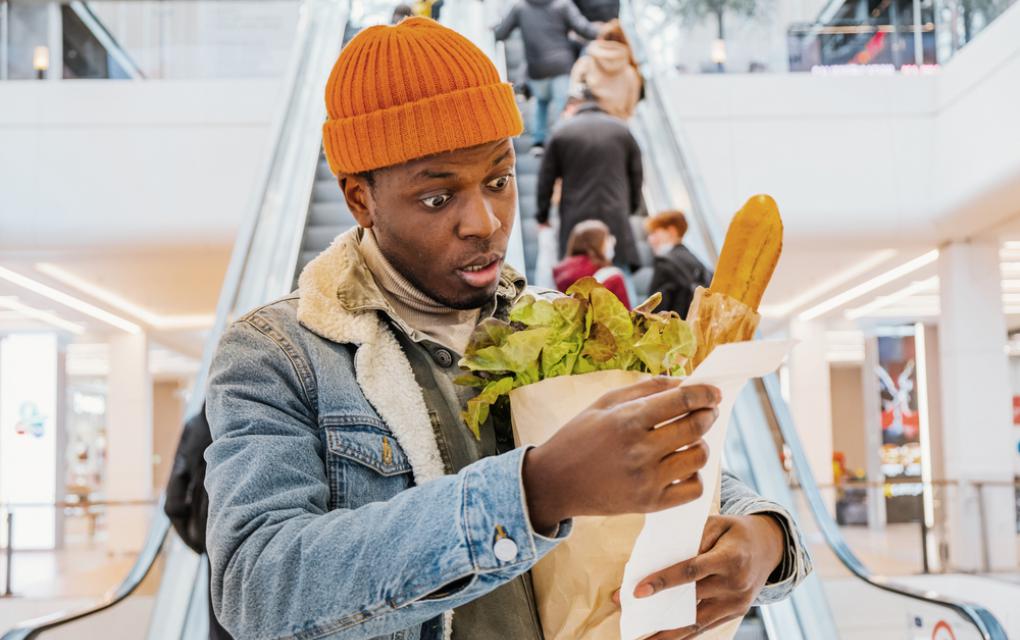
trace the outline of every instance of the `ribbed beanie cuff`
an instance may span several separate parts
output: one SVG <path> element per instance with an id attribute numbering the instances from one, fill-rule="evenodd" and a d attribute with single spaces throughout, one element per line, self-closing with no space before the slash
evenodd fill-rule
<path id="1" fill-rule="evenodd" d="M 470 147 L 522 134 L 523 124 L 511 83 L 498 83 L 469 88 L 351 117 L 327 121 L 323 127 L 323 141 L 326 157 L 334 174 L 355 174 L 395 165 L 432 155 Z"/>

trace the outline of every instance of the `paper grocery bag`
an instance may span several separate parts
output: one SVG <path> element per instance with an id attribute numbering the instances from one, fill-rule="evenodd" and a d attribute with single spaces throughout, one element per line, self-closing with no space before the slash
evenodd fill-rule
<path id="1" fill-rule="evenodd" d="M 692 503 L 645 516 L 636 515 L 575 519 L 572 535 L 532 568 L 537 604 L 546 640 L 638 640 L 658 631 L 688 626 L 697 620 L 694 585 L 667 590 L 649 598 L 637 600 L 630 595 L 640 578 L 696 555 L 709 512 L 718 512 L 718 489 L 707 489 L 704 495 Z M 647 379 L 648 374 L 620 371 L 604 371 L 588 374 L 555 378 L 517 389 L 510 394 L 513 425 L 517 444 L 540 444 L 606 392 Z M 713 384 L 724 392 L 719 417 L 706 438 L 711 453 L 702 477 L 718 479 L 725 432 L 736 396 L 749 378 L 767 374 L 779 365 L 792 343 L 760 341 L 721 345 L 688 377 L 684 384 Z M 735 621 L 701 637 L 723 640 L 732 638 L 740 621 Z M 623 616 L 611 601 L 611 593 L 621 587 Z"/>
<path id="2" fill-rule="evenodd" d="M 633 544 L 644 523 L 643 514 L 608 517 L 580 517 L 575 519 L 570 537 L 551 552 L 532 569 L 532 577 L 545 640 L 620 640 L 620 609 L 610 598 L 623 582 L 624 567 L 630 555 Z M 564 425 L 609 391 L 634 384 L 649 378 L 650 374 L 617 370 L 609 370 L 580 375 L 553 378 L 517 389 L 510 394 L 513 427 L 517 444 L 542 444 Z"/>

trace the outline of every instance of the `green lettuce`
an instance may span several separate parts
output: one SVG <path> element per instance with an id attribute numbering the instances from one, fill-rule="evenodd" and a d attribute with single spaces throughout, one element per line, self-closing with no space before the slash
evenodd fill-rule
<path id="1" fill-rule="evenodd" d="M 587 277 L 580 280 L 568 289 L 566 296 L 549 300 L 526 294 L 510 309 L 509 322 L 491 318 L 480 323 L 474 331 L 460 364 L 465 373 L 456 379 L 458 384 L 481 388 L 480 394 L 468 402 L 462 417 L 475 436 L 479 437 L 481 425 L 488 419 L 492 406 L 506 399 L 512 390 L 544 379 L 614 369 L 648 372 L 654 375 L 680 375 L 686 362 L 695 350 L 695 339 L 689 325 L 673 312 L 653 312 L 661 301 L 661 295 L 657 293 L 630 312 L 616 296 L 593 278 Z"/>

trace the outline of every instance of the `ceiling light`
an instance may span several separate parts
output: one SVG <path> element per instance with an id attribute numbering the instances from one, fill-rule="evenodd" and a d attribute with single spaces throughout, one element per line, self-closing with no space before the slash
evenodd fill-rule
<path id="1" fill-rule="evenodd" d="M 141 327 L 136 324 L 72 296 L 8 269 L 0 267 L 0 278 L 42 296 L 129 333 L 137 334 L 141 332 Z"/>
<path id="2" fill-rule="evenodd" d="M 938 290 L 939 278 L 935 276 L 928 279 L 914 282 L 904 288 L 885 296 L 878 297 L 869 303 L 856 308 L 847 310 L 844 315 L 848 319 L 856 319 L 867 316 L 872 312 L 890 306 L 899 301 L 918 293 Z M 925 303 L 930 307 L 932 302 L 927 295 L 923 301 L 914 300 L 915 305 L 919 302 Z M 934 297 L 934 306 L 938 307 L 938 298 Z"/>
<path id="3" fill-rule="evenodd" d="M 934 262 L 939 256 L 939 250 L 932 250 L 920 256 L 826 300 L 800 314 L 798 318 L 805 321 L 813 320 L 850 302 L 870 292 L 922 268 Z"/>
<path id="4" fill-rule="evenodd" d="M 199 329 L 206 328 L 212 325 L 215 318 L 211 315 L 193 315 L 165 316 L 157 314 L 126 299 L 114 292 L 86 280 L 77 275 L 51 263 L 39 263 L 34 266 L 38 271 L 101 301 L 115 308 L 141 320 L 152 327 L 163 330 L 182 329 Z"/>
<path id="5" fill-rule="evenodd" d="M 811 301 L 852 280 L 866 273 L 896 255 L 897 251 L 890 249 L 874 252 L 861 261 L 808 289 L 786 302 L 773 305 L 765 305 L 759 309 L 762 316 L 772 318 L 781 318 L 802 307 Z"/>
<path id="6" fill-rule="evenodd" d="M 80 335 L 84 333 L 85 329 L 81 325 L 65 320 L 53 313 L 32 307 L 23 303 L 12 297 L 0 297 L 0 307 L 13 311 L 23 316 L 37 320 L 58 328 L 63 329 L 76 335 Z"/>

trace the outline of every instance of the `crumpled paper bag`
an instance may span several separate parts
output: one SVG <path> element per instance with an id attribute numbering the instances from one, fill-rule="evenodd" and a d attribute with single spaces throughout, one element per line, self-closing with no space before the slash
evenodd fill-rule
<path id="1" fill-rule="evenodd" d="M 696 553 L 708 513 L 719 513 L 719 486 L 722 444 L 735 397 L 748 378 L 762 375 L 776 368 L 789 348 L 789 343 L 749 342 L 725 346 L 715 358 L 707 359 L 702 376 L 700 367 L 688 378 L 694 383 L 717 384 L 723 391 L 724 399 L 719 418 L 710 433 L 710 460 L 705 470 L 715 481 L 713 492 L 699 501 L 654 514 L 576 518 L 571 536 L 533 567 L 532 576 L 545 640 L 615 640 L 647 637 L 656 631 L 691 625 L 696 617 L 694 589 L 671 589 L 639 602 L 622 592 L 624 607 L 634 607 L 624 631 L 621 627 L 620 609 L 611 601 L 611 594 L 623 585 L 627 563 L 645 573 L 630 582 L 694 555 L 675 557 L 680 547 L 692 547 Z M 512 421 L 517 445 L 541 444 L 606 392 L 647 379 L 650 374 L 613 370 L 550 379 L 514 390 L 510 396 Z M 682 514 L 675 538 L 678 544 L 649 548 L 648 541 L 663 537 L 663 524 L 672 527 L 677 521 L 677 513 Z M 736 620 L 699 636 L 713 640 L 731 640 L 741 621 Z M 646 539 L 644 553 L 631 553 L 642 538 Z M 644 571 L 649 562 L 656 564 L 652 570 Z M 638 633 L 634 629 L 652 626 Z M 671 528 L 666 537 L 673 541 Z"/>

